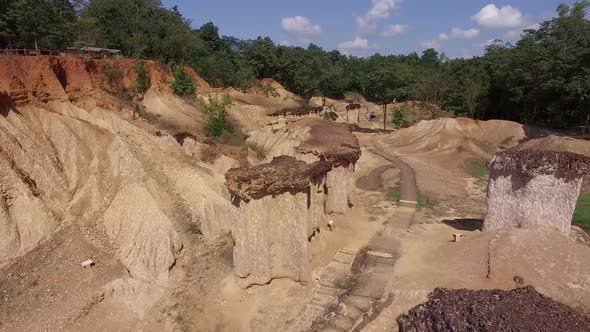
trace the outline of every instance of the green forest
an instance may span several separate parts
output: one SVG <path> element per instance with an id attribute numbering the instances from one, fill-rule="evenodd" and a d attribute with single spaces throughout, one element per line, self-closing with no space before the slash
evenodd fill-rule
<path id="1" fill-rule="evenodd" d="M 290 90 L 304 97 L 318 95 L 340 98 L 348 91 L 358 92 L 373 101 L 384 105 L 394 101 L 417 100 L 426 102 L 458 115 L 482 119 L 504 119 L 554 128 L 565 128 L 588 124 L 590 116 L 590 21 L 586 16 L 590 1 L 579 1 L 572 5 L 559 5 L 553 18 L 540 24 L 539 30 L 525 30 L 521 39 L 513 45 L 497 40 L 488 46 L 484 55 L 471 59 L 450 59 L 433 49 L 427 49 L 422 54 L 394 55 L 375 55 L 365 58 L 344 55 L 335 50 L 329 52 L 311 43 L 307 48 L 280 46 L 269 38 L 260 37 L 254 40 L 242 40 L 229 36 L 220 36 L 214 23 L 207 23 L 197 28 L 174 7 L 169 9 L 156 0 L 0 0 L 0 48 L 40 48 L 59 49 L 71 46 L 92 46 L 119 49 L 128 57 L 157 60 L 165 64 L 182 64 L 193 68 L 215 87 L 231 86 L 247 90 L 259 78 L 273 78 Z"/>

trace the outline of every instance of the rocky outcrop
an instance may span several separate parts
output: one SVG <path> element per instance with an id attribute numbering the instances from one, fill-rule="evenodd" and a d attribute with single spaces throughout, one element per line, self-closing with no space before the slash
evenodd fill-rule
<path id="1" fill-rule="evenodd" d="M 333 169 L 329 172 L 326 180 L 327 194 L 325 209 L 327 213 L 345 213 L 349 206 L 350 194 L 353 190 L 352 181 L 352 175 L 361 152 L 358 140 L 352 133 L 347 125 L 314 118 L 307 118 L 287 125 L 283 128 L 272 131 L 263 130 L 252 132 L 248 141 L 258 146 L 267 152 L 267 161 L 277 156 L 286 155 L 308 162 L 312 162 L 320 160 L 325 160 L 332 164 Z"/>
<path id="2" fill-rule="evenodd" d="M 590 169 L 590 158 L 567 152 L 541 151 L 524 150 L 526 151 L 507 151 L 496 154 L 489 163 L 490 171 L 487 200 L 488 212 L 484 225 L 484 230 L 488 231 L 507 227 L 518 228 L 553 227 L 566 234 L 571 232 L 571 222 L 584 176 Z"/>
<path id="3" fill-rule="evenodd" d="M 532 286 L 507 291 L 499 290 L 460 290 L 436 289 L 429 296 L 428 302 L 415 307 L 406 315 L 400 316 L 397 320 L 400 332 L 472 331 L 587 331 L 590 327 L 590 319 L 572 308 L 544 296 L 535 290 Z"/>
<path id="4" fill-rule="evenodd" d="M 281 156 L 268 163 L 249 168 L 232 169 L 226 174 L 227 186 L 233 197 L 233 204 L 239 207 L 239 217 L 232 227 L 232 233 L 235 242 L 234 251 L 235 274 L 240 278 L 240 285 L 244 287 L 267 284 L 274 278 L 288 278 L 305 284 L 311 281 L 311 255 L 309 239 L 324 218 L 323 207 L 325 178 L 332 165 L 325 161 L 319 161 L 309 164 L 287 156 Z"/>
<path id="5" fill-rule="evenodd" d="M 164 133 L 144 119 L 133 119 L 133 107 L 115 96 L 104 83 L 110 69 L 120 71 L 115 85 L 137 102 L 142 98 L 133 94 L 136 81 L 135 60 L 115 60 L 96 61 L 62 57 L 16 57 L 0 59 L 0 138 L 3 143 L 0 149 L 0 267 L 9 264 L 35 248 L 62 228 L 74 224 L 83 229 L 99 229 L 114 246 L 115 253 L 135 280 L 157 284 L 166 282 L 182 248 L 200 241 L 213 241 L 217 236 L 229 233 L 236 209 L 231 205 L 223 174 L 213 167 L 228 168 L 229 160 L 210 165 L 200 160 L 201 156 L 194 158 L 171 136 Z M 143 100 L 146 111 L 168 119 L 168 125 L 176 119 L 192 128 L 200 127 L 197 109 L 192 108 L 170 92 L 171 72 L 150 61 L 145 63 L 152 82 L 147 99 Z M 200 89 L 208 89 L 207 85 L 191 71 Z M 177 113 L 178 104 L 185 108 Z"/>

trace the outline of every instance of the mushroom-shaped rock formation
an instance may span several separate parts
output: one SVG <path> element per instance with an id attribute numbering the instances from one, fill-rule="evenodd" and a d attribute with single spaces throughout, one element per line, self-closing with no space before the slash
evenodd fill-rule
<path id="1" fill-rule="evenodd" d="M 553 227 L 568 235 L 571 230 L 571 222 L 584 176 L 590 170 L 590 159 L 580 155 L 568 152 L 540 151 L 525 150 L 523 151 L 508 151 L 497 153 L 489 163 L 490 171 L 487 199 L 488 212 L 484 225 L 484 230 L 488 231 L 508 227 L 524 228 L 545 227 Z"/>
<path id="2" fill-rule="evenodd" d="M 240 280 L 239 284 L 243 287 L 266 284 L 273 279 L 286 277 L 305 284 L 311 281 L 311 253 L 308 239 L 320 225 L 324 217 L 323 205 L 325 193 L 325 179 L 332 166 L 329 162 L 319 161 L 309 164 L 288 156 L 275 157 L 272 162 L 248 168 L 237 168 L 229 170 L 226 174 L 226 184 L 232 196 L 234 205 L 239 206 L 239 216 L 237 221 L 233 223 L 232 232 L 235 241 L 234 252 L 235 271 Z"/>
<path id="3" fill-rule="evenodd" d="M 301 154 L 310 154 L 314 155 L 320 159 L 329 161 L 333 165 L 333 169 L 328 174 L 326 181 L 328 191 L 325 206 L 326 213 L 345 213 L 349 206 L 349 196 L 353 189 L 353 175 L 356 163 L 360 157 L 361 152 L 358 139 L 352 133 L 347 125 L 313 119 L 307 119 L 297 123 L 298 126 L 310 126 L 310 138 L 304 141 L 294 149 Z"/>
<path id="4" fill-rule="evenodd" d="M 353 175 L 356 163 L 360 157 L 361 151 L 358 140 L 346 124 L 336 123 L 316 118 L 305 118 L 274 131 L 260 130 L 250 133 L 249 142 L 259 146 L 267 152 L 267 159 L 283 155 L 288 155 L 308 163 L 320 160 L 325 160 L 331 163 L 333 168 L 329 173 L 326 181 L 327 189 L 327 195 L 325 209 L 326 213 L 345 213 L 349 206 L 349 196 L 353 189 Z"/>

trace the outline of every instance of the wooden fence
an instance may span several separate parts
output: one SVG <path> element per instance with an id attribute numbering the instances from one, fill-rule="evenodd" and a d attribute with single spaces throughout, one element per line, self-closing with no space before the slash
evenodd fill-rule
<path id="1" fill-rule="evenodd" d="M 73 57 L 77 56 L 79 57 L 102 58 L 117 58 L 122 56 L 118 53 L 112 53 L 104 51 L 95 51 L 75 49 L 60 50 L 40 49 L 32 49 L 21 48 L 17 49 L 0 49 L 0 56 L 12 57 L 15 56 L 69 56 Z"/>

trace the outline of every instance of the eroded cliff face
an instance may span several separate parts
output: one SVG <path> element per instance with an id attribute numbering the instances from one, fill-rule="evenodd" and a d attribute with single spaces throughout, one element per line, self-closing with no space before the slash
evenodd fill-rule
<path id="1" fill-rule="evenodd" d="M 328 174 L 326 181 L 327 191 L 325 206 L 325 212 L 329 214 L 334 213 L 345 213 L 350 205 L 350 194 L 353 189 L 353 175 L 356 163 L 360 156 L 360 149 L 359 142 L 346 125 L 315 118 L 307 118 L 292 123 L 282 128 L 271 130 L 259 130 L 251 132 L 248 142 L 258 146 L 266 152 L 266 162 L 277 156 L 286 155 L 309 163 L 320 160 L 325 160 L 331 163 L 333 168 Z"/>
<path id="2" fill-rule="evenodd" d="M 555 228 L 568 235 L 571 230 L 571 222 L 584 176 L 588 172 L 590 165 L 590 159 L 583 156 L 567 152 L 538 151 L 526 150 L 524 151 L 511 151 L 500 153 L 494 156 L 490 163 L 491 172 L 487 198 L 488 212 L 484 225 L 484 230 L 488 231 L 503 228 L 527 228 L 548 227 Z"/>
<path id="3" fill-rule="evenodd" d="M 143 103 L 145 110 L 168 124 L 181 123 L 188 128 L 200 128 L 202 120 L 200 112 L 173 95 L 168 89 L 172 74 L 153 62 L 146 62 L 152 84 L 144 100 L 133 93 L 136 77 L 133 61 L 93 61 L 74 58 L 32 57 L 30 58 L 0 58 L 0 137 L 3 142 L 0 152 L 0 266 L 8 264 L 33 249 L 61 228 L 77 223 L 82 228 L 99 226 L 114 245 L 117 256 L 135 279 L 151 283 L 162 283 L 168 280 L 170 270 L 183 247 L 196 241 L 206 241 L 229 232 L 236 210 L 231 204 L 222 173 L 216 172 L 211 164 L 204 163 L 185 151 L 173 137 L 160 131 L 145 120 L 133 118 L 133 106 L 113 96 L 110 86 L 104 86 L 107 68 L 116 68 L 123 73 L 117 85 L 129 94 L 132 102 Z M 201 89 L 209 87 L 201 80 L 197 80 Z"/>
<path id="4" fill-rule="evenodd" d="M 283 155 L 268 163 L 249 168 L 232 169 L 226 175 L 228 187 L 233 196 L 233 203 L 239 207 L 239 216 L 232 228 L 232 234 L 235 242 L 234 251 L 234 260 L 235 272 L 242 287 L 267 284 L 274 278 L 288 278 L 305 284 L 311 281 L 311 254 L 309 238 L 325 219 L 324 208 L 326 174 L 331 169 L 331 165 L 323 160 L 309 164 Z"/>

